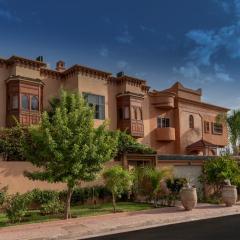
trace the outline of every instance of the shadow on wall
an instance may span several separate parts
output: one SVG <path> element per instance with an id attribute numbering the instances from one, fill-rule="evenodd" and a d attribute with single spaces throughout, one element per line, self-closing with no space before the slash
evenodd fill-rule
<path id="1" fill-rule="evenodd" d="M 186 153 L 186 147 L 202 139 L 201 129 L 199 128 L 193 128 L 195 129 L 190 129 L 184 133 L 181 137 L 181 151 L 185 153 Z"/>
<path id="2" fill-rule="evenodd" d="M 24 171 L 35 171 L 38 169 L 31 164 L 32 163 L 21 161 L 4 161 L 0 158 L 0 188 L 7 186 L 8 188 L 8 194 L 12 194 L 17 192 L 22 193 L 29 191 L 35 188 L 54 190 L 62 190 L 66 188 L 65 184 L 60 183 L 56 184 L 51 184 L 46 182 L 40 181 L 32 181 L 27 178 L 23 175 Z"/>

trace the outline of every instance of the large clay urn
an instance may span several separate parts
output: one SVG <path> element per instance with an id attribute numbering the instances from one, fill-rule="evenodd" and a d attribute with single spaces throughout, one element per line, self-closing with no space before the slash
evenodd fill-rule
<path id="1" fill-rule="evenodd" d="M 181 201 L 183 206 L 185 210 L 189 211 L 193 209 L 197 204 L 197 192 L 195 187 L 183 187 L 180 192 Z"/>
<path id="2" fill-rule="evenodd" d="M 225 204 L 229 207 L 234 205 L 235 203 L 236 205 L 237 197 L 237 191 L 236 186 L 232 185 L 225 185 L 222 190 L 222 199 Z"/>

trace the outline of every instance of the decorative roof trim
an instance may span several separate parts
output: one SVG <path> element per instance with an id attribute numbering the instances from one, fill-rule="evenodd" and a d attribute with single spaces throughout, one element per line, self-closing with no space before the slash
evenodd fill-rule
<path id="1" fill-rule="evenodd" d="M 208 103 L 195 101 L 188 99 L 177 97 L 179 98 L 177 98 L 179 102 L 188 103 L 198 106 L 199 106 L 212 109 L 221 111 L 228 112 L 230 109 L 222 107 L 215 105 L 213 105 Z"/>
<path id="2" fill-rule="evenodd" d="M 179 90 L 189 93 L 200 96 L 202 95 L 202 89 L 200 88 L 196 90 L 190 89 L 183 86 L 180 82 L 176 82 L 176 83 L 172 85 L 169 89 L 164 90 L 164 91 Z"/>
<path id="3" fill-rule="evenodd" d="M 80 72 L 93 75 L 98 76 L 100 76 L 104 78 L 107 78 L 112 75 L 111 73 L 103 71 L 88 67 L 77 64 L 75 65 L 74 65 L 63 72 L 64 75 L 68 74 L 68 73 L 73 71 L 73 72 L 77 71 L 75 72 Z"/>
<path id="4" fill-rule="evenodd" d="M 7 83 L 8 83 L 12 81 L 17 81 L 30 82 L 35 84 L 44 85 L 46 85 L 42 82 L 43 81 L 37 78 L 36 79 L 22 76 L 18 75 L 12 75 L 4 81 Z"/>
<path id="5" fill-rule="evenodd" d="M 130 96 L 137 98 L 143 99 L 144 98 L 144 94 L 140 94 L 132 92 L 126 91 L 127 92 L 117 94 L 116 96 L 117 98 L 120 97 L 129 96 L 132 97 Z"/>
<path id="6" fill-rule="evenodd" d="M 8 59 L 5 59 L 5 62 L 9 65 L 15 64 L 16 63 L 20 63 L 27 66 L 40 68 L 48 66 L 47 65 L 47 64 L 43 62 L 38 61 L 24 58 L 22 57 L 17 56 L 13 56 Z"/>

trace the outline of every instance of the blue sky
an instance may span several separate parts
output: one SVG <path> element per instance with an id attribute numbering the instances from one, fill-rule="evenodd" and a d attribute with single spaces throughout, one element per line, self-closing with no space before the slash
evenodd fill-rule
<path id="1" fill-rule="evenodd" d="M 116 73 L 123 70 L 126 74 L 146 79 L 154 89 L 163 89 L 178 81 L 191 88 L 202 88 L 204 93 L 203 100 L 212 103 L 232 108 L 240 108 L 240 83 L 239 79 L 240 67 L 240 0 L 141 0 L 123 0 L 119 1 L 107 0 L 90 0 L 86 1 L 80 0 L 43 0 L 39 1 L 27 0 L 0 0 L 0 57 L 7 57 L 17 55 L 32 58 L 43 55 L 45 60 L 54 69 L 55 62 L 61 59 L 65 61 L 68 66 L 77 63 Z"/>

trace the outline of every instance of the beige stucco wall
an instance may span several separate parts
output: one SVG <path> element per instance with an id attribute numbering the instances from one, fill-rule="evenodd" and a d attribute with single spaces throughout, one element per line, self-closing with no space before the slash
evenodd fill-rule
<path id="1" fill-rule="evenodd" d="M 158 166 L 157 164 L 158 169 L 168 168 L 172 169 L 173 177 L 180 178 L 185 178 L 189 181 L 191 185 L 195 185 L 199 190 L 202 188 L 202 184 L 200 183 L 198 178 L 202 173 L 202 165 L 196 165 L 178 164 L 174 164 L 176 163 L 170 164 L 164 164 L 158 163 Z"/>

